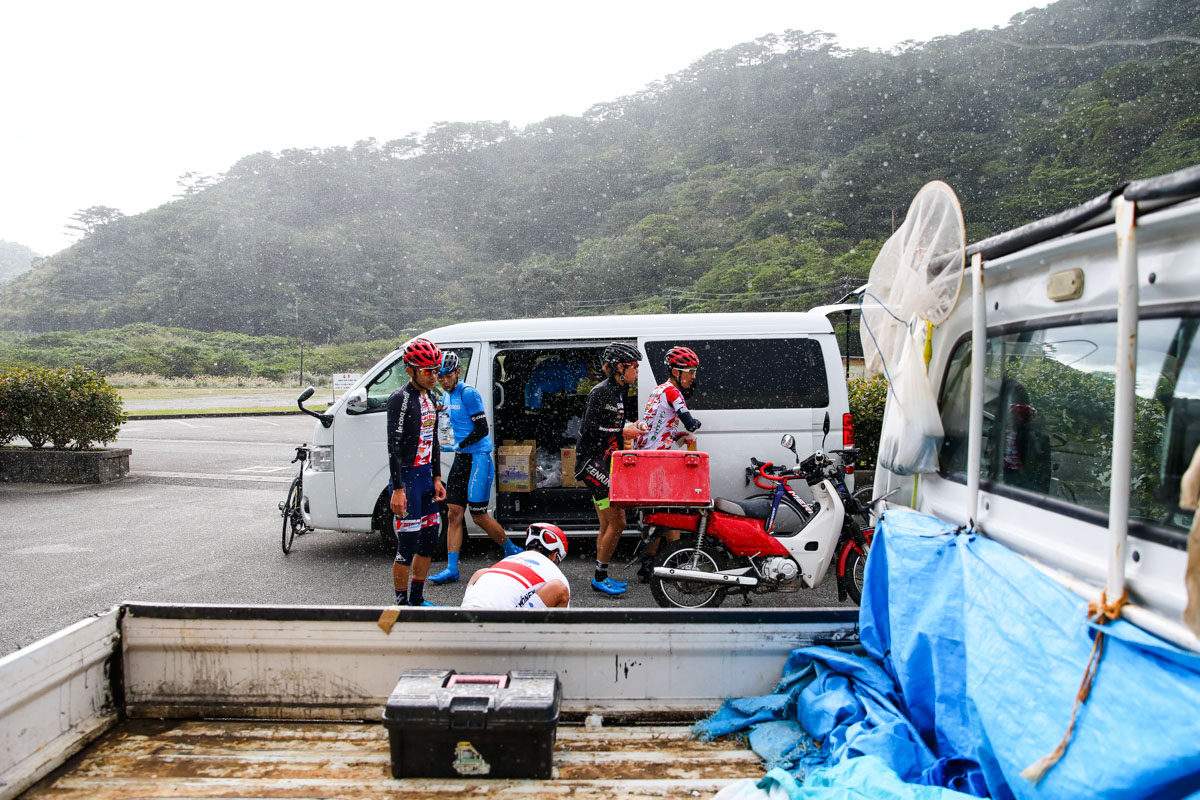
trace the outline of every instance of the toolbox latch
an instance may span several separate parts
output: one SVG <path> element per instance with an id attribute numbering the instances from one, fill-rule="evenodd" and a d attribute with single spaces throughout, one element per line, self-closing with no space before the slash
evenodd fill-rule
<path id="1" fill-rule="evenodd" d="M 456 697 L 451 699 L 449 710 L 451 729 L 466 730 L 485 729 L 490 701 L 488 697 Z"/>

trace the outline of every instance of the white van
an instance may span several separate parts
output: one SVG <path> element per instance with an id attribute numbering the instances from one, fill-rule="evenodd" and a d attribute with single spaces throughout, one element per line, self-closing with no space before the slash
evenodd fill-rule
<path id="1" fill-rule="evenodd" d="M 744 471 L 751 456 L 776 462 L 792 457 L 778 443 L 783 432 L 795 434 L 801 452 L 821 446 L 823 418 L 828 411 L 832 425 L 826 447 L 844 447 L 852 433 L 844 371 L 831 323 L 820 315 L 801 313 L 725 313 L 681 315 L 639 315 L 469 322 L 447 326 L 420 334 L 459 356 L 465 381 L 480 391 L 492 430 L 495 457 L 503 442 L 535 442 L 539 486 L 527 491 L 501 491 L 499 469 L 492 504 L 494 517 L 509 531 L 522 531 L 531 521 L 549 521 L 582 535 L 596 534 L 596 517 L 587 489 L 572 484 L 569 463 L 563 486 L 562 450 L 574 446 L 589 390 L 600 378 L 600 354 L 615 339 L 635 344 L 644 356 L 635 399 L 631 395 L 627 413 L 639 419 L 651 389 L 668 378 L 663 363 L 666 351 L 677 344 L 694 348 L 701 358 L 699 381 L 688 403 L 703 425 L 696 435 L 698 449 L 709 453 L 714 495 L 741 497 L 747 493 Z M 314 426 L 314 455 L 305 468 L 302 506 L 306 523 L 318 529 L 391 533 L 387 499 L 386 401 L 392 392 L 409 380 L 397 349 L 377 364 L 327 411 L 333 424 Z M 442 475 L 447 475 L 454 454 L 444 454 Z M 468 535 L 484 535 L 468 522 Z"/>

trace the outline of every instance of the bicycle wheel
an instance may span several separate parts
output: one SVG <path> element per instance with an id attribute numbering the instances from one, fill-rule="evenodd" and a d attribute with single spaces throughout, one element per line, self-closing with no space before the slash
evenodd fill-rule
<path id="1" fill-rule="evenodd" d="M 776 516 L 775 525 L 775 536 L 789 535 L 799 530 L 810 519 L 810 515 L 801 508 L 789 495 L 785 494 L 781 499 L 780 506 Z M 749 495 L 746 499 L 751 500 L 761 499 L 770 503 L 773 499 L 773 493 L 766 492 Z"/>
<path id="2" fill-rule="evenodd" d="M 284 554 L 289 554 L 298 528 L 303 528 L 302 512 L 300 508 L 302 481 L 301 477 L 297 476 L 292 483 L 285 501 L 281 508 L 283 518 L 282 527 L 282 549 Z"/>

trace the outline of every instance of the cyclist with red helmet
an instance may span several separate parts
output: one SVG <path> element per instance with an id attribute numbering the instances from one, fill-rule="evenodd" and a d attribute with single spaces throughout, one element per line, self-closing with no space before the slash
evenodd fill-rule
<path id="1" fill-rule="evenodd" d="M 531 609 L 569 607 L 570 595 L 569 584 L 558 566 L 567 556 L 567 540 L 561 529 L 554 525 L 543 523 L 534 523 L 527 529 L 526 550 L 507 557 L 487 568 L 476 571 L 469 582 L 461 607 L 466 608 L 492 609 L 527 608 Z"/>
<path id="2" fill-rule="evenodd" d="M 392 393 L 387 404 L 387 442 L 392 489 L 390 506 L 395 518 L 397 549 L 393 565 L 393 580 L 397 605 L 432 605 L 423 599 L 423 589 L 437 541 L 439 524 L 438 503 L 446 498 L 440 474 L 440 447 L 436 433 L 437 415 L 436 404 L 431 391 L 436 382 L 443 354 L 437 345 L 423 338 L 418 338 L 406 343 L 402 358 L 411 381 Z"/>
<path id="3" fill-rule="evenodd" d="M 612 580 L 608 575 L 609 563 L 626 524 L 625 509 L 611 507 L 609 499 L 610 474 L 613 453 L 621 448 L 625 438 L 632 439 L 644 432 L 643 423 L 626 423 L 625 403 L 629 389 L 636 381 L 641 355 L 637 348 L 625 342 L 612 342 L 603 352 L 603 369 L 607 378 L 594 387 L 589 395 L 580 430 L 575 477 L 590 490 L 599 520 L 595 573 L 591 585 L 594 590 L 613 596 L 626 592 L 626 583 Z"/>
<path id="4" fill-rule="evenodd" d="M 649 450 L 669 449 L 686 434 L 677 431 L 677 424 L 682 423 L 688 434 L 701 428 L 701 423 L 690 414 L 686 401 L 695 384 L 699 362 L 698 355 L 690 348 L 676 345 L 665 354 L 665 365 L 668 370 L 668 380 L 653 389 L 648 398 L 643 419 L 646 430 L 633 444 L 634 449 Z M 641 582 L 648 583 L 653 569 L 653 564 L 660 543 L 657 539 L 644 554 L 637 574 Z M 678 540 L 681 533 L 677 530 L 667 530 L 664 537 L 667 542 Z"/>
<path id="5" fill-rule="evenodd" d="M 643 419 L 647 430 L 634 441 L 634 449 L 647 450 L 669 449 L 684 435 L 676 430 L 677 423 L 682 423 L 688 434 L 700 428 L 701 423 L 690 414 L 686 401 L 695 384 L 699 360 L 695 351 L 687 347 L 677 346 L 669 350 L 664 358 L 668 371 L 668 380 L 656 387 L 649 395 Z"/>

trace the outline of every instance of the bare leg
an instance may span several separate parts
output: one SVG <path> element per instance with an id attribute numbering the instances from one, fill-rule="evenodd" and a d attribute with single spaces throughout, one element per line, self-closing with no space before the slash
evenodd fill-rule
<path id="1" fill-rule="evenodd" d="M 447 535 L 447 553 L 459 553 L 463 542 L 464 528 L 465 507 L 460 505 L 448 504 Z"/>
<path id="2" fill-rule="evenodd" d="M 486 512 L 476 513 L 472 512 L 472 519 L 475 524 L 487 533 L 493 542 L 503 547 L 509 538 L 502 527 Z"/>
<path id="3" fill-rule="evenodd" d="M 600 523 L 600 529 L 597 544 L 597 560 L 606 563 L 610 562 L 617 545 L 626 525 L 626 517 L 624 509 L 610 507 L 606 509 L 597 511 Z"/>

